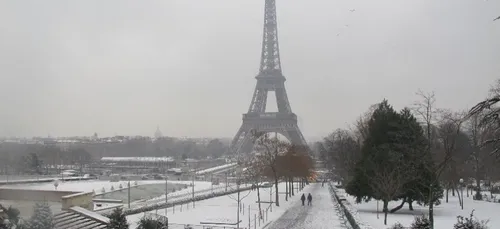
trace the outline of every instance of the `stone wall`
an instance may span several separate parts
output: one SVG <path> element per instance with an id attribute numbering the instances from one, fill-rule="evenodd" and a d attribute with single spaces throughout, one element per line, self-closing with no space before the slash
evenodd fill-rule
<path id="1" fill-rule="evenodd" d="M 88 210 L 93 211 L 94 204 L 93 203 L 93 192 L 81 192 L 83 193 L 79 193 L 67 195 L 62 197 L 62 208 L 63 210 L 67 210 L 75 206 L 83 208 Z"/>
<path id="2" fill-rule="evenodd" d="M 39 201 L 62 202 L 62 197 L 65 196 L 77 193 L 77 192 L 68 191 L 46 190 L 38 190 L 20 189 L 0 188 L 0 199 L 11 200 Z"/>

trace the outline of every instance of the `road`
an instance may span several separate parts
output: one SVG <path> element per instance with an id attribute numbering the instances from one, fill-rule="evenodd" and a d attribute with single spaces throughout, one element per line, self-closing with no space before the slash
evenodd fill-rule
<path id="1" fill-rule="evenodd" d="M 323 188 L 321 183 L 313 183 L 311 189 L 311 194 L 313 198 L 312 202 L 312 206 L 307 206 L 307 199 L 305 206 L 302 206 L 301 201 L 299 200 L 279 218 L 268 227 L 268 229 L 320 229 L 343 228 L 347 228 L 345 225 L 345 220 L 340 217 L 338 213 L 339 210 L 336 206 L 333 198 L 329 191 L 328 184 L 325 183 Z"/>

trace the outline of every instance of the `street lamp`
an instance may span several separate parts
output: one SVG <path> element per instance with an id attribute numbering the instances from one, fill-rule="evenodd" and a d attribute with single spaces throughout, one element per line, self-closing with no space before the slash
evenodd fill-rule
<path id="1" fill-rule="evenodd" d="M 464 205 L 463 207 L 464 203 L 463 188 L 463 182 L 464 182 L 463 178 L 460 178 L 459 182 L 461 187 L 461 208 L 463 211 Z"/>
<path id="2" fill-rule="evenodd" d="M 241 202 L 240 195 L 240 179 L 241 177 L 242 169 L 239 165 L 236 169 L 236 174 L 237 196 L 237 228 L 239 228 L 240 220 L 240 206 Z"/>

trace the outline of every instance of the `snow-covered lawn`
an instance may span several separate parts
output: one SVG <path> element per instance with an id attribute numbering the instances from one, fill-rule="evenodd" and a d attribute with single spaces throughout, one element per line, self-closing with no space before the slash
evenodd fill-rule
<path id="1" fill-rule="evenodd" d="M 477 201 L 472 199 L 472 195 L 464 198 L 464 210 L 461 210 L 457 196 L 453 197 L 450 191 L 449 196 L 449 201 L 447 204 L 443 198 L 440 205 L 434 207 L 434 212 L 435 228 L 442 229 L 452 229 L 454 224 L 457 222 L 457 216 L 461 215 L 468 218 L 472 210 L 475 210 L 474 215 L 480 220 L 489 220 L 488 226 L 492 229 L 500 228 L 500 217 L 497 216 L 500 211 L 500 203 L 494 203 L 483 201 Z M 387 226 L 383 224 L 384 215 L 381 211 L 382 207 L 382 202 L 379 202 L 379 219 L 377 219 L 377 201 L 364 202 L 359 204 L 354 203 L 356 198 L 346 195 L 348 203 L 357 211 L 359 218 L 367 224 L 371 226 L 375 229 L 385 229 L 397 222 L 409 227 L 415 216 L 429 213 L 428 212 L 428 207 L 419 205 L 414 202 L 414 211 L 409 211 L 407 204 L 400 210 L 395 213 L 388 215 L 388 224 Z M 389 202 L 389 208 L 392 208 L 400 204 L 400 202 Z M 345 193 L 343 189 L 338 189 L 337 193 L 340 194 Z"/>
<path id="2" fill-rule="evenodd" d="M 129 181 L 122 181 L 116 182 L 93 180 L 89 180 L 87 181 L 71 181 L 61 182 L 60 180 L 57 189 L 59 191 L 89 192 L 94 190 L 96 194 L 102 193 L 103 187 L 105 192 L 109 192 L 112 186 L 115 190 L 119 189 L 119 186 L 122 185 L 122 188 L 126 188 Z M 0 187 L 4 188 L 22 189 L 39 190 L 55 190 L 54 184 L 52 181 L 47 183 L 34 183 L 26 184 L 8 185 L 4 185 Z M 143 181 L 137 181 L 137 185 L 150 184 L 163 183 L 166 181 L 156 180 L 145 180 Z M 134 186 L 136 181 L 131 181 L 131 185 Z"/>
<path id="3" fill-rule="evenodd" d="M 219 197 L 201 201 L 195 203 L 195 209 L 190 202 L 189 210 L 187 204 L 183 204 L 181 212 L 181 206 L 175 206 L 175 211 L 172 207 L 167 209 L 168 212 L 169 224 L 176 225 L 187 224 L 198 225 L 202 222 L 228 222 L 235 223 L 237 218 L 237 194 L 231 194 L 231 195 Z M 246 196 L 241 202 L 242 208 L 245 207 L 240 214 L 240 227 L 248 227 L 249 217 L 252 228 L 254 227 L 254 217 L 258 214 L 257 191 L 244 191 L 240 193 L 241 197 Z M 285 190 L 285 183 L 279 185 L 280 201 L 280 208 L 273 205 L 272 210 L 267 210 L 267 215 L 268 219 L 265 223 L 261 222 L 259 227 L 259 221 L 257 218 L 257 228 L 261 228 L 272 220 L 279 218 L 291 205 L 295 201 L 301 197 L 298 193 L 286 202 L 283 194 Z M 131 228 L 135 228 L 137 223 L 144 214 L 144 213 L 137 214 L 128 216 L 127 219 L 131 225 Z M 269 201 L 270 195 L 270 188 L 260 188 L 261 201 Z M 148 213 L 156 213 L 160 215 L 165 215 L 165 209 L 154 211 Z M 263 212 L 269 207 L 269 203 L 261 203 Z M 310 186 L 306 186 L 303 192 L 307 192 Z M 273 193 L 271 198 L 274 198 L 274 188 L 272 188 Z M 248 210 L 250 206 L 250 215 Z"/>
<path id="4" fill-rule="evenodd" d="M 194 189 L 195 195 L 214 192 L 220 191 L 224 189 L 226 184 L 214 185 L 210 182 L 198 181 L 194 181 Z M 184 188 L 168 194 L 169 202 L 175 199 L 185 197 L 191 197 L 193 189 L 191 181 L 173 181 L 168 183 L 184 185 L 188 185 L 190 187 Z M 146 200 L 138 201 L 131 204 L 131 208 L 137 208 L 143 206 L 151 205 L 165 201 L 165 194 L 160 196 L 156 197 Z"/>

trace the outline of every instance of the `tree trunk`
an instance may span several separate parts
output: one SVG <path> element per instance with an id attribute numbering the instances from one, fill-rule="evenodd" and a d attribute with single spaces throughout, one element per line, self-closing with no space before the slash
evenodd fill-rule
<path id="1" fill-rule="evenodd" d="M 292 177 L 291 179 L 292 192 L 292 196 L 294 196 L 295 192 L 294 194 L 295 191 L 294 190 L 294 180 Z"/>
<path id="2" fill-rule="evenodd" d="M 285 195 L 285 201 L 288 201 L 288 191 L 289 193 L 288 179 L 285 177 L 284 181 L 285 179 L 285 190 L 286 188 Z"/>
<path id="3" fill-rule="evenodd" d="M 452 196 L 455 196 L 455 190 L 454 187 L 452 187 Z M 454 185 L 453 185 L 454 186 Z"/>
<path id="4" fill-rule="evenodd" d="M 446 190 L 446 203 L 448 203 L 449 191 L 448 187 Z"/>
<path id="5" fill-rule="evenodd" d="M 413 211 L 414 210 L 412 205 L 413 201 L 414 200 L 409 200 L 408 203 L 410 212 L 411 211 Z"/>
<path id="6" fill-rule="evenodd" d="M 257 184 L 257 185 L 256 189 L 257 187 L 258 202 L 259 214 L 259 218 L 262 219 L 262 213 L 261 206 L 260 191 L 259 184 Z M 249 213 L 250 215 L 250 212 Z"/>
<path id="7" fill-rule="evenodd" d="M 406 201 L 406 199 L 403 199 L 402 203 L 401 201 L 401 204 L 390 210 L 390 213 L 393 213 L 401 209 L 404 205 Z"/>
<path id="8" fill-rule="evenodd" d="M 278 186 L 278 179 L 275 174 L 275 202 L 276 206 L 279 206 L 279 201 Z"/>
<path id="9" fill-rule="evenodd" d="M 433 199 L 433 185 L 431 182 L 429 193 L 429 209 L 428 213 L 429 215 L 430 229 L 434 229 L 434 217 L 433 212 L 434 214 L 433 207 L 434 206 Z"/>
<path id="10" fill-rule="evenodd" d="M 475 199 L 478 200 L 482 200 L 482 196 L 480 192 L 481 188 L 480 190 L 480 181 L 479 176 L 480 175 L 476 174 L 476 190 Z"/>
<path id="11" fill-rule="evenodd" d="M 456 191 L 459 201 L 459 205 L 462 206 L 463 206 L 463 198 L 460 194 L 459 189 L 458 191 L 458 186 L 454 184 L 456 183 L 452 182 L 452 189 L 454 193 Z"/>
<path id="12" fill-rule="evenodd" d="M 494 188 L 493 182 L 490 182 L 490 197 L 493 198 L 494 197 L 492 192 Z"/>
<path id="13" fill-rule="evenodd" d="M 384 219 L 384 225 L 387 225 L 387 221 L 388 209 L 388 201 L 386 200 L 384 200 L 383 203 Z"/>

